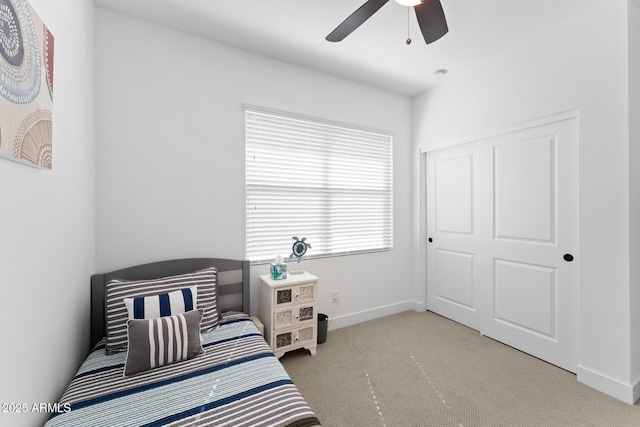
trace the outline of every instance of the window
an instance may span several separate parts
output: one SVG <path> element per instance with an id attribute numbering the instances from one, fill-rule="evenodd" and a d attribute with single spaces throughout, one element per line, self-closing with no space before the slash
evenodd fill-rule
<path id="1" fill-rule="evenodd" d="M 305 237 L 312 247 L 306 255 L 312 257 L 386 250 L 392 249 L 392 140 L 390 136 L 352 128 L 252 109 L 245 111 L 246 139 L 246 257 L 255 263 L 271 261 L 278 255 L 289 256 L 294 242 L 292 236 Z"/>

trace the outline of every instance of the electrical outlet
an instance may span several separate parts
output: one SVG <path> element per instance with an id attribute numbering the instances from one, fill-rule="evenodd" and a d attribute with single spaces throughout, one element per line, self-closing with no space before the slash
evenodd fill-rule
<path id="1" fill-rule="evenodd" d="M 331 295 L 332 297 L 332 303 L 337 304 L 339 301 L 339 291 L 333 291 Z"/>

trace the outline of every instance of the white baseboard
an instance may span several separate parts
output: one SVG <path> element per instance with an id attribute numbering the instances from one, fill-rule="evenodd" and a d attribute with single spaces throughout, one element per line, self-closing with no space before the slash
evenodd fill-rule
<path id="1" fill-rule="evenodd" d="M 421 303 L 413 301 L 405 301 L 403 302 L 375 308 L 354 313 L 351 313 L 334 317 L 330 321 L 328 330 L 332 330 L 353 325 L 367 321 L 372 320 L 410 310 L 421 312 L 425 311 L 422 307 Z"/>
<path id="2" fill-rule="evenodd" d="M 579 365 L 576 371 L 578 381 L 588 386 L 628 404 L 634 404 L 640 396 L 640 382 L 636 381 L 634 385 L 628 384 L 600 373 Z"/>

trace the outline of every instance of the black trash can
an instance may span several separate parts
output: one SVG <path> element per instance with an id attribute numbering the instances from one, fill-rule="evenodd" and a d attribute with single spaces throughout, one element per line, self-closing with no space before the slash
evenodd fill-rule
<path id="1" fill-rule="evenodd" d="M 325 342 L 327 338 L 328 322 L 328 315 L 320 313 L 318 314 L 317 337 L 317 343 L 320 344 Z"/>

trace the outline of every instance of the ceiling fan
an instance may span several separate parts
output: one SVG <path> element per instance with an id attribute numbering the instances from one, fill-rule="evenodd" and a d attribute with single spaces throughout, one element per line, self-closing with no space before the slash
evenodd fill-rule
<path id="1" fill-rule="evenodd" d="M 398 3 L 404 6 L 413 7 L 424 39 L 427 44 L 431 43 L 439 39 L 448 32 L 448 28 L 443 9 L 439 0 L 394 0 Z M 342 40 L 367 20 L 390 0 L 369 0 L 359 8 L 346 19 L 334 30 L 325 39 L 331 42 L 337 42 Z M 407 39 L 408 45 L 411 39 Z"/>

